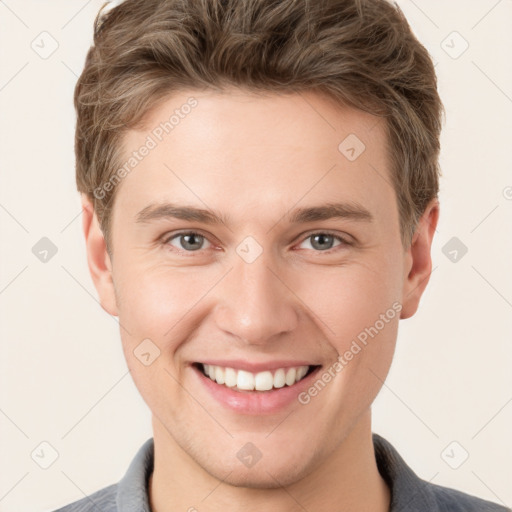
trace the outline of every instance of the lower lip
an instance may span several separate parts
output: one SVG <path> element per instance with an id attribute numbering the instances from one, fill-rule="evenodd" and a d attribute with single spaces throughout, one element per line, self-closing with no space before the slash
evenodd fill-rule
<path id="1" fill-rule="evenodd" d="M 322 367 L 317 367 L 314 371 L 298 382 L 293 385 L 267 391 L 236 391 L 223 385 L 217 383 L 205 376 L 199 368 L 192 366 L 192 368 L 202 384 L 217 401 L 224 406 L 238 413 L 258 415 L 275 413 L 289 406 L 292 402 L 296 401 L 299 394 L 309 387 L 312 380 Z"/>

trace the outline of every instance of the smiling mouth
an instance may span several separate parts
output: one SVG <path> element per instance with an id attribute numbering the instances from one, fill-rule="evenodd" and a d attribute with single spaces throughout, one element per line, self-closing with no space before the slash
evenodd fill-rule
<path id="1" fill-rule="evenodd" d="M 314 365 L 280 368 L 255 373 L 237 369 L 200 363 L 194 363 L 194 366 L 206 377 L 218 384 L 236 391 L 249 391 L 264 392 L 292 386 L 320 368 L 320 365 Z"/>

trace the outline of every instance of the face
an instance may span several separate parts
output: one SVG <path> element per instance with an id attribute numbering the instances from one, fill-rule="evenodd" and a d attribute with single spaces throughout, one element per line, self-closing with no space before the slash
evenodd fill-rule
<path id="1" fill-rule="evenodd" d="M 155 420 L 168 434 L 167 442 L 175 443 L 210 475 L 236 485 L 274 487 L 277 480 L 284 486 L 309 474 L 329 456 L 368 413 L 392 362 L 399 319 L 413 314 L 428 278 L 430 238 L 437 219 L 434 213 L 411 249 L 402 247 L 395 192 L 391 186 L 384 121 L 369 114 L 337 105 L 316 93 L 261 96 L 234 90 L 228 93 L 181 91 L 149 114 L 145 129 L 128 131 L 123 145 L 127 161 L 137 151 L 137 163 L 119 184 L 112 216 L 113 260 L 107 257 L 96 221 L 87 235 L 90 267 L 104 308 L 119 319 L 124 353 L 134 381 Z M 166 132 L 161 126 L 174 114 L 173 127 Z"/>

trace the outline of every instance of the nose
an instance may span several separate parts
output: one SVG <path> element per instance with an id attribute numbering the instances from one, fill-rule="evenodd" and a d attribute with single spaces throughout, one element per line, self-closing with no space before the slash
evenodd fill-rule
<path id="1" fill-rule="evenodd" d="M 279 271 L 267 255 L 270 251 L 265 251 L 254 261 L 249 263 L 238 257 L 234 259 L 234 266 L 215 291 L 216 297 L 215 321 L 217 326 L 226 333 L 246 344 L 253 345 L 262 345 L 271 343 L 287 333 L 293 332 L 298 323 L 299 313 L 298 309 L 300 302 L 291 290 L 283 271 Z"/>

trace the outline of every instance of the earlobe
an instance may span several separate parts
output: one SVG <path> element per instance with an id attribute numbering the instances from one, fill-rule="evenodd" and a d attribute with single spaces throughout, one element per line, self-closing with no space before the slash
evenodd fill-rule
<path id="1" fill-rule="evenodd" d="M 405 319 L 414 315 L 418 308 L 421 297 L 429 281 L 432 269 L 431 250 L 432 242 L 438 221 L 439 215 L 439 202 L 436 197 L 427 206 L 419 221 L 406 256 L 406 260 L 402 299 L 402 309 L 400 318 Z"/>
<path id="2" fill-rule="evenodd" d="M 89 270 L 99 297 L 102 308 L 110 314 L 114 316 L 118 316 L 118 312 L 116 300 L 114 284 L 112 274 L 112 263 L 106 247 L 105 239 L 91 201 L 88 197 L 82 194 L 83 221 L 82 222 L 85 239 L 87 258 Z"/>

